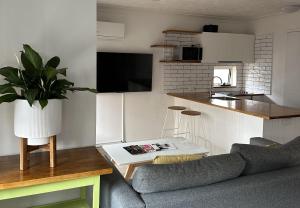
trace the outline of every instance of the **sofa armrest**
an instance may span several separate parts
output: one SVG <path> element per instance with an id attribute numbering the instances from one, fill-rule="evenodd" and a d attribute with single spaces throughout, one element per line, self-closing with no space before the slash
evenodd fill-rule
<path id="1" fill-rule="evenodd" d="M 265 138 L 259 137 L 252 137 L 254 138 L 250 138 L 250 144 L 260 146 L 271 146 L 275 145 L 276 146 L 280 146 L 281 144 L 271 140 Z"/>
<path id="2" fill-rule="evenodd" d="M 114 173 L 110 175 L 106 175 L 101 177 L 101 208 L 145 208 L 145 204 L 138 193 L 134 191 L 132 187 L 127 183 L 123 177 L 116 168 L 115 170 L 114 168 Z"/>

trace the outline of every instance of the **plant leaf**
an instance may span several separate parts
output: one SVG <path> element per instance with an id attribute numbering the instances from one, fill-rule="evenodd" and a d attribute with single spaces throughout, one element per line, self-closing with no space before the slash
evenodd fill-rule
<path id="1" fill-rule="evenodd" d="M 11 84 L 3 84 L 5 85 L 0 85 L 0 94 L 17 94 L 15 89 L 13 88 Z"/>
<path id="2" fill-rule="evenodd" d="M 23 46 L 25 53 L 24 53 L 27 58 L 31 63 L 34 67 L 35 69 L 39 70 L 43 65 L 41 56 L 34 50 L 29 46 L 30 45 L 25 44 Z"/>
<path id="3" fill-rule="evenodd" d="M 60 58 L 56 56 L 52 58 L 46 63 L 45 68 L 50 67 L 57 68 L 60 63 Z"/>
<path id="4" fill-rule="evenodd" d="M 63 79 L 59 79 L 61 80 L 55 80 L 52 85 L 52 88 L 58 90 L 67 90 L 69 87 L 74 85 L 74 83 L 67 81 L 69 80 Z"/>
<path id="5" fill-rule="evenodd" d="M 46 78 L 47 82 L 56 78 L 56 76 L 58 73 L 58 72 L 55 68 L 51 67 L 47 67 L 44 71 L 43 69 L 43 73 L 42 71 L 43 74 Z"/>
<path id="6" fill-rule="evenodd" d="M 19 69 L 12 67 L 4 67 L 0 69 L 0 75 L 4 76 L 6 81 L 13 83 L 17 85 L 22 85 L 23 83 L 23 82 L 20 78 L 18 74 Z"/>
<path id="7" fill-rule="evenodd" d="M 0 104 L 5 102 L 9 102 L 7 103 L 15 101 L 16 99 L 21 98 L 16 94 L 6 94 L 0 97 Z"/>
<path id="8" fill-rule="evenodd" d="M 96 89 L 86 88 L 68 88 L 68 90 L 73 92 L 76 91 L 88 91 L 93 93 L 97 93 L 97 90 Z"/>
<path id="9" fill-rule="evenodd" d="M 27 57 L 23 51 L 21 51 L 21 60 L 22 64 L 25 69 L 25 70 L 30 71 L 31 75 L 33 73 L 35 73 L 36 69 L 35 71 L 35 67 Z"/>
<path id="10" fill-rule="evenodd" d="M 24 70 L 23 69 L 22 74 L 24 78 L 24 82 L 26 83 L 27 87 L 27 88 L 31 89 L 35 87 L 38 83 L 40 83 L 41 78 L 41 74 L 38 74 L 43 71 L 38 71 L 34 69 L 33 70 L 29 71 L 31 70 Z"/>
<path id="11" fill-rule="evenodd" d="M 34 102 L 39 92 L 39 90 L 37 89 L 30 89 L 26 91 L 25 90 L 24 95 L 30 105 L 31 107 Z"/>
<path id="12" fill-rule="evenodd" d="M 13 67 L 8 67 L 10 66 L 6 67 L 0 68 L 0 75 L 1 75 L 5 77 L 12 76 L 10 75 L 17 76 L 18 76 L 18 69 Z"/>
<path id="13" fill-rule="evenodd" d="M 39 100 L 39 102 L 43 110 L 47 105 L 48 103 L 48 100 L 46 99 L 41 99 L 43 100 Z"/>
<path id="14" fill-rule="evenodd" d="M 66 72 L 67 68 L 63 68 L 61 69 L 57 69 L 58 73 L 63 75 L 66 76 Z"/>

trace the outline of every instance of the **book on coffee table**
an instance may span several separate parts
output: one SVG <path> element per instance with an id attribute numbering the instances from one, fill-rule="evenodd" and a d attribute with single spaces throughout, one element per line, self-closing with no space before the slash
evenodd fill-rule
<path id="1" fill-rule="evenodd" d="M 144 154 L 147 153 L 159 151 L 172 150 L 173 150 L 177 149 L 175 145 L 170 143 L 163 144 L 157 143 L 155 144 L 151 144 L 137 145 L 133 145 L 122 147 L 126 150 L 131 154 L 134 155 Z"/>

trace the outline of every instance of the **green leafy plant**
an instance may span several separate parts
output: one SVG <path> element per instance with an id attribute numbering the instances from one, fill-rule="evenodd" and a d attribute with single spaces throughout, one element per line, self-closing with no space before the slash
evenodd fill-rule
<path id="1" fill-rule="evenodd" d="M 0 73 L 6 82 L 5 84 L 0 85 L 0 104 L 4 102 L 12 102 L 18 99 L 26 99 L 31 107 L 35 101 L 38 101 L 43 109 L 48 103 L 48 99 L 67 99 L 66 95 L 68 91 L 88 91 L 96 93 L 96 90 L 87 88 L 75 88 L 73 83 L 64 78 L 66 75 L 67 68 L 58 68 L 60 62 L 60 58 L 56 56 L 52 58 L 44 65 L 41 56 L 27 44 L 23 44 L 24 51 L 21 51 L 21 62 L 23 67 L 16 68 L 8 66 L 6 67 L 0 68 Z"/>

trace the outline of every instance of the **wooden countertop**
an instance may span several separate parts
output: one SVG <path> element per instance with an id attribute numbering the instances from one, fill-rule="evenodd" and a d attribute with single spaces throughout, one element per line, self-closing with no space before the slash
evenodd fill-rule
<path id="1" fill-rule="evenodd" d="M 30 168 L 21 172 L 19 169 L 19 155 L 5 156 L 0 157 L 0 190 L 36 185 L 57 182 L 67 180 L 108 174 L 112 173 L 112 168 L 109 164 L 97 150 L 95 147 L 88 147 L 84 148 L 78 148 L 66 150 L 61 150 L 57 151 L 57 165 L 54 169 L 49 167 L 49 153 L 33 153 L 30 157 Z"/>
<path id="2" fill-rule="evenodd" d="M 254 96 L 264 96 L 264 94 L 248 93 L 250 94 L 240 94 L 232 95 L 236 97 L 251 96 L 249 97 Z"/>
<path id="3" fill-rule="evenodd" d="M 208 93 L 168 93 L 169 96 L 171 96 L 188 100 L 217 107 L 229 110 L 246 114 L 267 119 L 278 119 L 285 118 L 300 117 L 300 109 L 296 109 L 277 105 L 268 103 L 250 100 L 245 100 L 245 99 L 229 101 L 228 100 L 210 99 Z"/>

